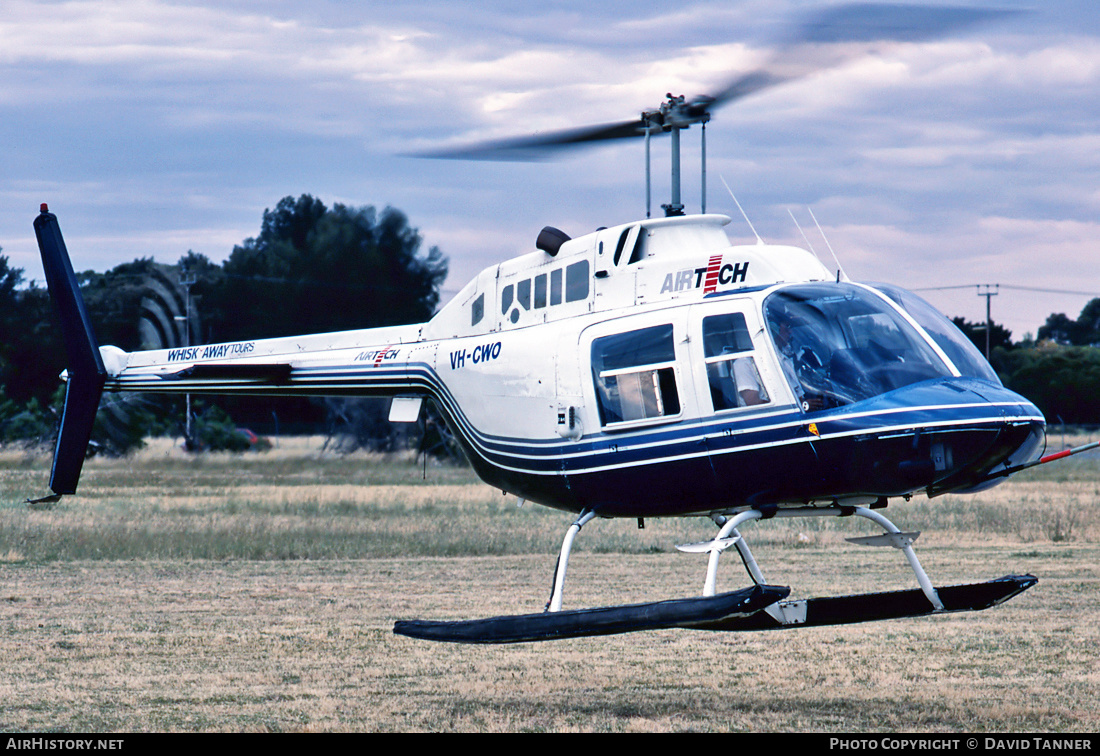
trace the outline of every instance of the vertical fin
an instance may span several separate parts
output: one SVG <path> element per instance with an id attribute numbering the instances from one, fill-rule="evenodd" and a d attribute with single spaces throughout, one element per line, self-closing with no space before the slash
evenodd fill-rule
<path id="1" fill-rule="evenodd" d="M 33 222 L 43 262 L 48 288 L 60 318 L 62 333 L 68 361 L 68 382 L 63 413 L 52 468 L 50 486 L 55 495 L 75 493 L 106 377 L 106 372 L 57 220 L 43 202 L 41 214 Z"/>

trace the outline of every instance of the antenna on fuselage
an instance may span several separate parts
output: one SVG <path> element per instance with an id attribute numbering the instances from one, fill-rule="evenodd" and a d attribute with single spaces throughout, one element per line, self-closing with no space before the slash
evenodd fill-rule
<path id="1" fill-rule="evenodd" d="M 804 232 L 804 231 L 793 214 L 793 213 L 788 207 L 788 212 L 793 221 L 803 238 L 809 250 L 820 262 L 820 258 L 817 254 L 816 251 Z"/>
<path id="2" fill-rule="evenodd" d="M 740 212 L 756 238 L 759 245 L 764 245 L 765 243 L 756 231 L 753 225 L 726 181 L 725 181 L 724 176 L 720 176 L 723 184 Z"/>
<path id="3" fill-rule="evenodd" d="M 842 280 L 846 281 L 850 280 L 839 261 L 838 257 L 833 249 L 816 218 L 811 208 L 808 207 L 807 209 L 818 230 L 826 244 L 836 263 L 838 271 L 838 282 Z"/>

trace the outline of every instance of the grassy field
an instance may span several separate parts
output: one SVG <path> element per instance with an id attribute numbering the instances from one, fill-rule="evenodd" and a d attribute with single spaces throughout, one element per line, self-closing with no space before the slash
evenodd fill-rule
<path id="1" fill-rule="evenodd" d="M 1021 475 L 982 495 L 891 503 L 889 515 L 903 529 L 924 530 L 916 549 L 937 585 L 1031 572 L 1040 584 L 1008 603 L 984 612 L 840 627 L 739 634 L 669 631 L 501 647 L 436 645 L 392 635 L 393 621 L 413 617 L 450 619 L 542 610 L 568 515 L 517 501 L 477 482 L 467 470 L 417 465 L 409 459 L 325 455 L 312 440 L 285 440 L 265 455 L 189 457 L 163 441 L 126 460 L 91 460 L 77 495 L 48 510 L 29 510 L 22 500 L 46 492 L 49 458 L 8 449 L 0 457 L 0 731 L 545 731 L 1096 732 L 1100 725 L 1100 455 L 1072 459 Z M 567 608 L 697 595 L 702 587 L 705 558 L 675 552 L 674 544 L 708 538 L 715 528 L 700 520 L 596 521 L 579 536 L 565 596 Z M 770 582 L 791 586 L 796 597 L 912 587 L 913 575 L 897 551 L 853 546 L 842 539 L 876 532 L 868 522 L 828 520 L 755 522 L 743 528 Z M 738 559 L 727 557 L 719 574 L 720 591 L 748 583 Z"/>

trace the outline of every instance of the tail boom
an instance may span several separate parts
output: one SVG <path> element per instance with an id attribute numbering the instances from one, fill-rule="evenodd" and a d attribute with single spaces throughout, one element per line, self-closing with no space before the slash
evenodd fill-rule
<path id="1" fill-rule="evenodd" d="M 99 347 L 56 217 L 44 205 L 34 224 L 50 294 L 59 316 L 68 363 L 66 396 L 51 472 L 49 500 L 75 493 L 103 391 L 126 392 L 311 396 L 334 395 L 365 396 L 433 395 L 431 373 L 436 344 L 420 341 L 422 325 L 411 325 L 127 353 L 113 346 Z"/>
<path id="2" fill-rule="evenodd" d="M 427 387 L 415 363 L 430 359 L 436 347 L 419 341 L 420 326 L 413 325 L 303 336 L 266 339 L 112 355 L 105 390 L 156 393 L 235 394 L 305 396 L 337 395 L 390 396 L 399 393 L 427 393 Z"/>

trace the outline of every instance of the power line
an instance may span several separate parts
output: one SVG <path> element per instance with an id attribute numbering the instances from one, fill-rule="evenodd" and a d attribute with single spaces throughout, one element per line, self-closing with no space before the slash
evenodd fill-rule
<path id="1" fill-rule="evenodd" d="M 1078 291 L 1072 290 L 1054 289 L 1006 284 L 966 284 L 962 285 L 958 285 L 935 287 L 925 287 L 911 289 L 915 292 L 924 291 L 941 291 L 948 290 L 987 287 L 991 286 L 1013 290 L 1026 291 L 1040 293 L 1059 294 L 1079 296 L 1100 297 L 1100 291 Z"/>
<path id="2" fill-rule="evenodd" d="M 991 315 L 991 298 L 999 293 L 999 289 L 1039 293 L 1090 297 L 1094 299 L 1100 298 L 1100 292 L 1095 291 L 1091 292 L 1007 284 L 962 284 L 948 286 L 915 288 L 911 291 L 939 291 L 958 290 L 974 288 L 979 297 L 984 296 L 986 300 L 986 324 L 977 328 L 985 330 L 986 347 L 985 351 L 987 360 L 990 356 L 993 323 Z"/>
<path id="3" fill-rule="evenodd" d="M 1015 290 L 1039 292 L 1040 293 L 1048 293 L 1072 295 L 1096 297 L 1100 296 L 1100 292 L 1096 291 L 1089 292 L 1068 290 L 1050 289 L 1013 285 L 1002 285 L 1003 288 Z"/>

